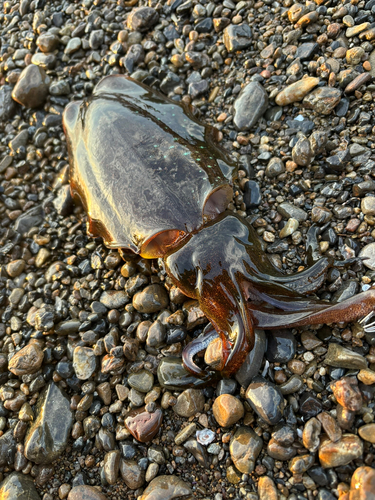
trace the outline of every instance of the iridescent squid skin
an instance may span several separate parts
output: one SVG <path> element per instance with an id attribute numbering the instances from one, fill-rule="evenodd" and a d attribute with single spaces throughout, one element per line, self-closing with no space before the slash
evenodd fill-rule
<path id="1" fill-rule="evenodd" d="M 200 307 L 210 322 L 203 335 L 186 346 L 183 352 L 183 361 L 186 369 L 206 384 L 218 374 L 202 370 L 194 361 L 195 354 L 206 348 L 210 341 L 219 335 L 222 343 L 222 364 L 218 368 L 221 376 L 229 376 L 238 370 L 253 346 L 255 328 L 271 329 L 340 322 L 350 322 L 371 312 L 375 304 L 375 290 L 371 289 L 340 303 L 331 303 L 308 297 L 322 286 L 330 261 L 326 258 L 310 259 L 311 265 L 302 272 L 284 276 L 268 259 L 252 226 L 245 220 L 227 209 L 233 193 L 232 184 L 236 174 L 236 166 L 225 151 L 217 144 L 217 130 L 198 121 L 188 107 L 184 107 L 142 84 L 122 75 L 112 75 L 101 80 L 89 99 L 70 103 L 64 112 L 63 123 L 67 138 L 70 163 L 70 183 L 73 197 L 82 204 L 88 216 L 88 233 L 102 238 L 108 247 L 134 252 L 144 258 L 162 258 L 167 272 L 174 284 L 186 295 L 199 301 Z"/>

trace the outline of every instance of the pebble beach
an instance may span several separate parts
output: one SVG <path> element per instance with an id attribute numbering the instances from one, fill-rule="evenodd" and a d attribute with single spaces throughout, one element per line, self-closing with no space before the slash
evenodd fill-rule
<path id="1" fill-rule="evenodd" d="M 85 211 L 73 203 L 69 183 L 69 161 L 61 114 L 70 102 L 88 98 L 104 75 L 124 74 L 193 109 L 201 121 L 217 128 L 219 141 L 239 165 L 233 199 L 228 208 L 243 217 L 254 227 L 271 262 L 287 275 L 307 269 L 306 245 L 333 263 L 316 296 L 337 303 L 373 287 L 375 279 L 375 0 L 256 1 L 162 0 L 83 0 L 58 2 L 51 0 L 4 0 L 0 14 L 0 500 L 375 500 L 375 313 L 356 322 L 269 331 L 255 330 L 255 345 L 236 374 L 205 388 L 183 388 L 180 382 L 188 377 L 180 359 L 184 346 L 203 331 L 208 322 L 198 304 L 175 287 L 158 259 L 148 260 L 107 249 L 101 239 L 87 236 Z M 222 351 L 219 339 L 211 343 L 200 363 L 210 368 L 220 363 Z"/>

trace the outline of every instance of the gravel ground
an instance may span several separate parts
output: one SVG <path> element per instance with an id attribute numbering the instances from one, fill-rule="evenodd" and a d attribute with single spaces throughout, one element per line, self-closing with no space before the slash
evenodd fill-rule
<path id="1" fill-rule="evenodd" d="M 172 284 L 157 261 L 122 257 L 86 235 L 86 217 L 82 209 L 73 205 L 69 189 L 66 141 L 62 128 L 62 112 L 69 102 L 87 97 L 104 75 L 125 74 L 199 110 L 202 121 L 218 127 L 221 144 L 237 159 L 240 169 L 230 209 L 247 218 L 256 230 L 274 264 L 288 274 L 305 268 L 307 230 L 316 224 L 316 250 L 335 261 L 317 295 L 326 300 L 341 301 L 369 288 L 375 280 L 375 121 L 374 112 L 375 84 L 375 0 L 344 2 L 333 0 L 301 3 L 251 0 L 145 2 L 86 0 L 73 2 L 5 1 L 0 16 L 0 436 L 0 497 L 9 500 L 54 500 L 181 499 L 314 500 L 375 500 L 374 444 L 375 330 L 369 318 L 354 324 L 325 325 L 301 330 L 257 331 L 254 349 L 234 378 L 222 380 L 215 387 L 179 390 L 175 387 L 184 375 L 180 360 L 183 346 L 201 332 L 207 321 L 197 304 L 183 296 Z M 205 361 L 212 364 L 213 349 L 206 351 Z"/>

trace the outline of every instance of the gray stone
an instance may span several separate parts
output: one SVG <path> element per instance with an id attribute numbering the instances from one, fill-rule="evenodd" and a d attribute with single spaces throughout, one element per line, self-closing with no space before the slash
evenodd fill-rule
<path id="1" fill-rule="evenodd" d="M 284 202 L 279 205 L 278 204 L 277 210 L 281 215 L 287 219 L 292 218 L 296 219 L 298 222 L 302 222 L 306 220 L 307 220 L 307 213 L 303 210 L 289 203 L 285 202 Z"/>
<path id="2" fill-rule="evenodd" d="M 254 81 L 245 86 L 240 93 L 234 104 L 234 113 L 233 122 L 238 131 L 246 131 L 250 129 L 255 125 L 265 112 L 268 106 L 268 95 L 261 84 L 258 82 Z"/>
<path id="3" fill-rule="evenodd" d="M 40 497 L 34 485 L 32 478 L 28 475 L 23 474 L 18 472 L 13 472 L 5 478 L 1 484 L 0 482 L 0 498 L 3 500 L 40 500 Z"/>
<path id="4" fill-rule="evenodd" d="M 38 464 L 49 464 L 58 458 L 64 450 L 67 444 L 73 422 L 73 413 L 70 407 L 70 403 L 68 398 L 56 384 L 50 383 L 38 398 L 36 409 L 36 419 L 32 424 L 26 436 L 25 443 L 25 457 L 29 460 Z"/>
<path id="5" fill-rule="evenodd" d="M 251 45 L 252 41 L 252 32 L 250 27 L 247 23 L 243 23 L 238 25 L 229 25 L 224 31 L 224 43 L 226 48 L 228 52 L 232 52 L 243 49 L 247 48 Z"/>

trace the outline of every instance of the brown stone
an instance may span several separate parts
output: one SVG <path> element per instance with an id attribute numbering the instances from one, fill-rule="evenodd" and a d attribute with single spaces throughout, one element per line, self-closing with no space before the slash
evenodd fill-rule
<path id="1" fill-rule="evenodd" d="M 145 474 L 143 470 L 139 466 L 136 461 L 130 460 L 125 460 L 121 459 L 120 466 L 120 470 L 121 476 L 125 483 L 130 489 L 134 490 L 139 488 L 143 486 L 145 479 Z"/>
<path id="2" fill-rule="evenodd" d="M 240 427 L 236 432 L 230 442 L 230 452 L 233 463 L 240 472 L 245 473 L 251 473 L 254 469 L 256 460 L 262 448 L 263 442 L 261 438 L 249 427 Z"/>
<path id="3" fill-rule="evenodd" d="M 11 359 L 9 363 L 9 369 L 14 375 L 19 376 L 35 373 L 37 371 L 38 371 L 42 364 L 44 355 L 42 350 L 37 343 L 29 344 L 17 352 Z"/>
<path id="4" fill-rule="evenodd" d="M 204 357 L 205 363 L 215 370 L 219 370 L 223 368 L 224 361 L 223 354 L 223 347 L 222 342 L 220 338 L 215 338 L 217 339 L 212 340 L 206 349 Z"/>
<path id="5" fill-rule="evenodd" d="M 158 432 L 162 422 L 163 418 L 163 414 L 161 410 L 157 409 L 152 413 L 147 412 L 144 407 L 131 411 L 125 419 L 125 426 L 136 439 L 141 442 L 147 442 L 151 440 Z"/>
<path id="6" fill-rule="evenodd" d="M 178 396 L 177 401 L 173 408 L 174 411 L 177 415 L 188 418 L 203 410 L 205 399 L 202 391 L 197 389 L 187 389 Z"/>
<path id="7" fill-rule="evenodd" d="M 152 480 L 144 491 L 142 496 L 138 497 L 138 500 L 169 500 L 178 499 L 189 500 L 193 497 L 190 485 L 177 476 L 169 475 L 165 476 L 159 476 Z"/>
<path id="8" fill-rule="evenodd" d="M 357 90 L 363 85 L 372 79 L 371 73 L 363 73 L 359 75 L 356 78 L 350 82 L 345 89 L 345 94 L 351 93 Z"/>
<path id="9" fill-rule="evenodd" d="M 325 412 L 321 412 L 317 417 L 317 418 L 321 423 L 324 430 L 328 436 L 331 441 L 335 442 L 342 438 L 342 432 L 336 421 L 329 413 Z"/>
<path id="10" fill-rule="evenodd" d="M 335 382 L 331 383 L 331 388 L 338 403 L 346 409 L 354 412 L 359 411 L 362 407 L 363 402 L 361 393 L 358 384 L 356 377 L 345 377 Z"/>
<path id="11" fill-rule="evenodd" d="M 276 486 L 273 480 L 269 477 L 265 475 L 259 478 L 258 487 L 258 492 L 259 500 L 277 500 L 280 498 L 279 497 Z"/>
<path id="12" fill-rule="evenodd" d="M 276 96 L 275 101 L 277 105 L 281 106 L 285 106 L 294 102 L 301 101 L 319 82 L 319 78 L 311 77 L 307 77 L 292 84 L 283 90 Z"/>
<path id="13" fill-rule="evenodd" d="M 375 423 L 371 423 L 358 428 L 358 432 L 361 438 L 373 444 L 375 444 Z"/>
<path id="14" fill-rule="evenodd" d="M 375 469 L 370 467 L 362 466 L 356 469 L 353 474 L 351 481 L 349 496 L 349 500 L 374 500 L 375 496 Z"/>
<path id="15" fill-rule="evenodd" d="M 353 460 L 360 458 L 363 454 L 363 444 L 360 438 L 353 434 L 344 434 L 340 440 L 336 442 L 333 442 L 329 440 L 323 441 L 319 449 L 319 459 L 323 468 L 331 468 L 349 464 Z"/>
<path id="16" fill-rule="evenodd" d="M 215 399 L 212 409 L 214 416 L 219 425 L 223 427 L 227 427 L 231 426 L 241 419 L 244 415 L 244 407 L 242 403 L 239 399 L 232 395 L 228 394 L 223 394 Z"/>
<path id="17" fill-rule="evenodd" d="M 371 385 L 375 384 L 375 371 L 368 369 L 363 369 L 361 370 L 360 370 L 357 376 L 358 380 L 362 382 L 363 384 L 367 385 Z"/>
<path id="18" fill-rule="evenodd" d="M 12 98 L 22 105 L 28 108 L 36 108 L 43 105 L 48 95 L 49 78 L 42 68 L 33 64 L 31 64 L 24 68 L 12 92 Z"/>
<path id="19" fill-rule="evenodd" d="M 92 486 L 80 485 L 81 486 L 74 487 L 69 493 L 67 500 L 107 500 L 107 497 L 96 488 Z"/>

